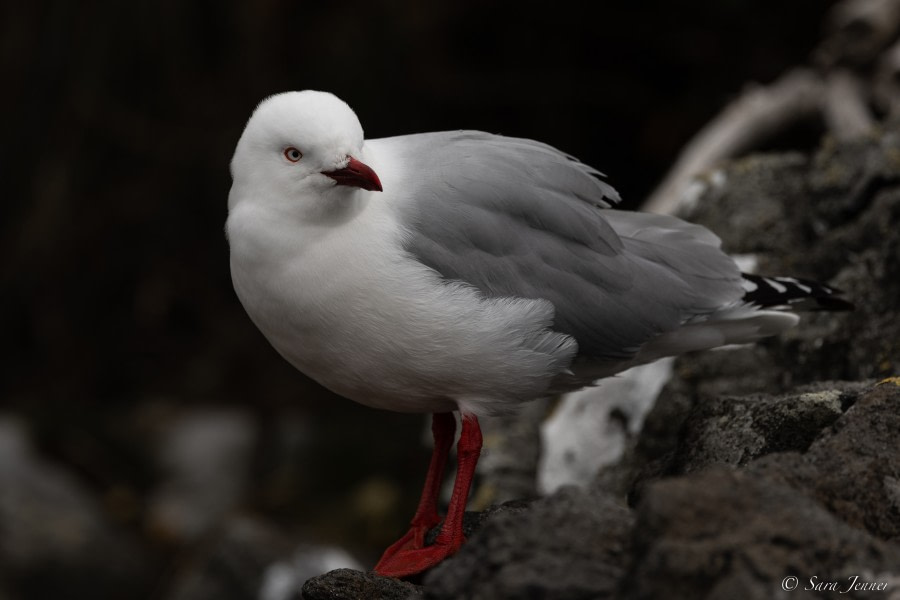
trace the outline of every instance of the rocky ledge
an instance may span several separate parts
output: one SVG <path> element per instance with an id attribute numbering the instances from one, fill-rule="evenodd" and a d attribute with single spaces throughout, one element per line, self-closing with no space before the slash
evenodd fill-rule
<path id="1" fill-rule="evenodd" d="M 652 462 L 637 460 L 638 447 L 625 462 L 602 474 L 589 489 L 566 488 L 513 510 L 494 509 L 458 554 L 426 575 L 421 586 L 343 568 L 308 580 L 302 591 L 307 600 L 374 598 L 552 598 L 556 599 L 643 598 L 788 598 L 793 584 L 815 597 L 830 597 L 838 588 L 846 598 L 872 598 L 874 592 L 863 584 L 880 587 L 884 598 L 900 598 L 900 393 L 900 379 L 872 385 L 834 383 L 777 396 L 761 395 L 697 403 L 683 423 L 683 442 L 676 451 Z"/>

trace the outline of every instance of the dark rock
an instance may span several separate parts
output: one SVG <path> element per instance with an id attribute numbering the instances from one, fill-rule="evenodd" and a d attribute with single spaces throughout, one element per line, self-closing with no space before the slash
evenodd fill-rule
<path id="1" fill-rule="evenodd" d="M 719 396 L 697 403 L 688 418 L 682 431 L 682 439 L 670 465 L 670 471 L 681 473 L 693 472 L 715 464 L 742 466 L 766 454 L 791 450 L 801 452 L 805 451 L 824 428 L 837 420 L 842 414 L 842 402 L 855 395 L 858 385 L 837 385 L 819 390 L 779 396 L 753 395 L 739 397 Z"/>
<path id="2" fill-rule="evenodd" d="M 715 181 L 689 210 L 686 216 L 689 220 L 706 226 L 722 238 L 726 251 L 739 254 L 765 252 L 786 253 L 808 237 L 804 233 L 805 218 L 792 219 L 792 208 L 796 202 L 808 195 L 806 180 L 810 166 L 810 158 L 798 153 L 751 156 L 729 164 L 719 170 Z"/>
<path id="3" fill-rule="evenodd" d="M 620 591 L 623 598 L 770 598 L 777 593 L 783 577 L 798 576 L 806 586 L 812 576 L 840 581 L 844 587 L 852 575 L 875 574 L 887 582 L 900 564 L 898 482 L 900 478 L 900 449 L 895 440 L 900 427 L 900 387 L 894 384 L 872 385 L 831 383 L 805 387 L 785 396 L 700 400 L 684 421 L 684 434 L 670 460 L 668 472 L 689 474 L 655 481 L 645 479 L 637 510 L 634 561 Z"/>
<path id="4" fill-rule="evenodd" d="M 614 465 L 599 475 L 594 485 L 609 485 L 603 481 L 613 477 L 618 483 L 616 488 L 621 493 L 627 493 L 633 503 L 640 496 L 644 483 L 666 475 L 679 474 L 689 468 L 692 460 L 702 461 L 703 443 L 736 445 L 735 451 L 752 452 L 749 448 L 740 447 L 742 443 L 759 437 L 760 432 L 746 431 L 747 439 L 742 442 L 734 440 L 723 434 L 716 440 L 705 441 L 696 447 L 691 443 L 686 443 L 684 438 L 696 435 L 698 429 L 708 427 L 713 434 L 719 426 L 714 418 L 716 410 L 729 410 L 732 401 L 752 407 L 752 400 L 732 400 L 741 395 L 759 396 L 760 390 L 780 389 L 779 370 L 767 348 L 758 344 L 679 357 L 676 362 L 675 376 L 664 388 L 644 421 L 644 426 L 633 448 L 618 465 Z M 708 421 L 694 422 L 695 418 L 706 413 L 712 418 Z M 724 456 L 719 455 L 714 462 L 733 463 Z M 755 444 L 757 452 L 764 447 L 758 440 Z M 732 399 L 721 403 L 715 400 L 724 397 Z M 690 416 L 693 422 L 688 426 L 684 425 Z M 703 402 L 711 402 L 713 406 L 705 407 Z"/>
<path id="5" fill-rule="evenodd" d="M 369 572 L 363 572 L 350 569 L 337 569 L 316 577 L 312 578 L 305 583 L 302 589 L 302 596 L 304 600 L 361 600 L 365 599 L 392 600 L 415 600 L 421 597 L 420 588 L 416 585 L 393 578 L 385 577 Z"/>
<path id="6" fill-rule="evenodd" d="M 474 599 L 521 598 L 586 599 L 610 598 L 623 572 L 628 555 L 631 515 L 625 507 L 610 497 L 565 487 L 552 496 L 536 501 L 524 512 L 499 515 L 488 519 L 457 555 L 435 568 L 425 579 L 426 599 L 468 598 Z"/>
<path id="7" fill-rule="evenodd" d="M 784 577 L 797 576 L 804 586 L 812 576 L 845 582 L 849 576 L 875 572 L 882 581 L 900 564 L 900 547 L 888 544 L 842 521 L 802 492 L 758 474 L 738 472 L 720 467 L 683 477 L 659 481 L 650 486 L 637 510 L 634 564 L 622 583 L 621 598 L 721 599 L 738 598 L 768 599 L 779 596 Z M 844 597 L 871 598 L 869 592 Z"/>
<path id="8" fill-rule="evenodd" d="M 677 454 L 684 460 L 677 466 L 687 474 L 649 482 L 636 511 L 636 524 L 627 508 L 601 493 L 569 490 L 537 501 L 521 511 L 488 518 L 457 555 L 436 568 L 424 579 L 425 598 L 774 598 L 787 593 L 780 589 L 785 577 L 797 576 L 800 592 L 814 581 L 836 582 L 844 592 L 853 577 L 895 585 L 900 556 L 897 540 L 900 455 L 895 433 L 900 430 L 900 387 L 888 382 L 879 386 L 832 383 L 804 387 L 782 397 L 716 398 L 700 404 L 687 416 Z M 841 597 L 869 598 L 872 592 L 850 591 Z M 834 591 L 806 590 L 813 597 L 826 597 Z"/>
<path id="9" fill-rule="evenodd" d="M 883 383 L 861 396 L 845 414 L 817 438 L 805 454 L 787 453 L 768 456 L 752 464 L 749 470 L 804 490 L 821 504 L 848 524 L 866 530 L 872 535 L 884 540 L 900 543 L 900 445 L 897 440 L 900 429 L 900 387 L 893 383 Z"/>

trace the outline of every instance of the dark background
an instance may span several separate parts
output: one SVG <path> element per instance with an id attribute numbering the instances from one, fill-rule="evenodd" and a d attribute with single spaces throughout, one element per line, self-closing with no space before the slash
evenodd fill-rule
<path id="1" fill-rule="evenodd" d="M 120 518 L 122 526 L 144 536 L 143 498 L 158 482 L 146 442 L 147 405 L 175 412 L 186 406 L 231 405 L 249 410 L 264 433 L 289 414 L 310 424 L 298 475 L 272 484 L 280 447 L 262 435 L 246 507 L 325 538 L 336 536 L 332 518 L 346 508 L 347 491 L 376 472 L 406 488 L 417 488 L 426 457 L 419 441 L 422 419 L 367 410 L 328 395 L 284 363 L 253 327 L 231 290 L 224 225 L 231 153 L 249 113 L 264 96 L 286 90 L 311 88 L 332 91 L 354 107 L 369 138 L 441 129 L 473 128 L 546 141 L 605 171 L 631 207 L 638 205 L 665 173 L 686 141 L 749 82 L 768 82 L 795 65 L 804 64 L 820 36 L 828 1 L 741 0 L 612 2 L 422 2 L 418 0 L 319 2 L 194 2 L 164 1 L 5 3 L 2 9 L 3 141 L 0 168 L 3 183 L 2 256 L 0 411 L 23 415 L 41 449 L 104 497 L 111 489 L 128 490 L 135 508 Z M 403 492 L 405 515 L 416 496 Z"/>

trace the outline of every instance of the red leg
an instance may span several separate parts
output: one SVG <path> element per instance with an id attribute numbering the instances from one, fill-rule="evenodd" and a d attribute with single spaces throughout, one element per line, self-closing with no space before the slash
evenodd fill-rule
<path id="1" fill-rule="evenodd" d="M 376 572 L 382 575 L 401 577 L 415 574 L 429 569 L 456 552 L 464 541 L 462 529 L 464 513 L 475 469 L 482 446 L 482 436 L 476 416 L 464 415 L 462 421 L 462 429 L 458 447 L 458 470 L 446 518 L 434 544 L 427 547 L 399 549 L 388 556 L 389 550 L 375 568 Z"/>
<path id="2" fill-rule="evenodd" d="M 453 443 L 456 427 L 455 419 L 452 413 L 435 413 L 432 418 L 432 430 L 434 446 L 421 498 L 415 514 L 411 521 L 409 531 L 385 551 L 375 568 L 376 572 L 381 573 L 382 566 L 388 564 L 393 556 L 403 550 L 423 549 L 425 537 L 428 531 L 440 522 L 437 506 L 438 499 L 448 456 Z"/>

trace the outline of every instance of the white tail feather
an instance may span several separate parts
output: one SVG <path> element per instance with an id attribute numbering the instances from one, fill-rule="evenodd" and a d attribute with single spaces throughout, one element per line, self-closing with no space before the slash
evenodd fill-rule
<path id="1" fill-rule="evenodd" d="M 686 324 L 677 330 L 664 334 L 644 345 L 634 360 L 636 364 L 641 364 L 667 356 L 674 356 L 687 352 L 705 350 L 725 345 L 751 343 L 763 338 L 778 334 L 796 325 L 799 321 L 799 316 L 789 312 L 770 310 L 754 310 L 748 307 L 741 307 L 716 315 L 705 321 Z"/>

